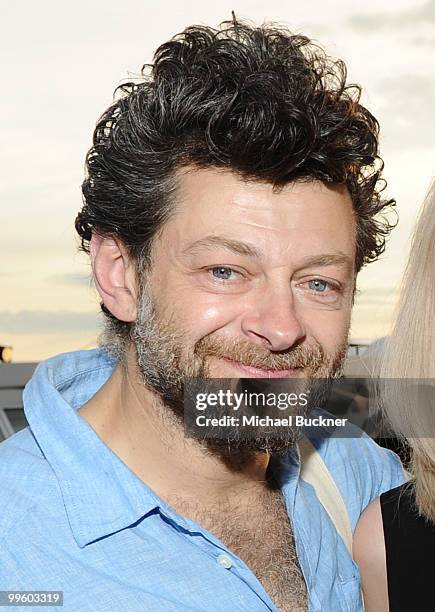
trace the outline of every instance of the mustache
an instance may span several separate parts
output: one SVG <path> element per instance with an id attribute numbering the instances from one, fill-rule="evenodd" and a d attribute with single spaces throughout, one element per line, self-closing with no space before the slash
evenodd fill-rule
<path id="1" fill-rule="evenodd" d="M 248 341 L 223 339 L 219 340 L 208 336 L 203 338 L 195 345 L 194 352 L 197 356 L 202 358 L 209 357 L 222 358 L 232 360 L 247 366 L 267 369 L 282 370 L 300 368 L 316 368 L 325 362 L 325 353 L 319 344 L 307 345 L 301 344 L 287 350 L 273 353 L 268 350 L 253 344 Z"/>

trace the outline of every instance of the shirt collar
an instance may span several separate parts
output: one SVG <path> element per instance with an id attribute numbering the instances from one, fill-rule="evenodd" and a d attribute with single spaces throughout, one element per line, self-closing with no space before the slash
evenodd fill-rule
<path id="1" fill-rule="evenodd" d="M 23 396 L 25 414 L 36 441 L 55 474 L 62 496 L 71 529 L 77 544 L 81 547 L 97 539 L 128 527 L 157 508 L 168 506 L 146 486 L 98 436 L 85 420 L 76 413 L 77 409 L 92 397 L 110 376 L 116 364 L 102 348 L 89 351 L 84 351 L 62 354 L 39 364 L 32 378 L 26 386 Z"/>
<path id="2" fill-rule="evenodd" d="M 24 411 L 32 432 L 41 451 L 55 474 L 73 535 L 78 545 L 82 547 L 98 539 L 126 528 L 158 509 L 169 518 L 183 527 L 188 528 L 188 523 L 131 471 L 125 463 L 104 443 L 90 426 L 76 411 L 93 396 L 108 379 L 116 366 L 116 362 L 103 348 L 62 354 L 40 363 L 25 388 L 23 395 Z M 272 466 L 291 513 L 293 509 L 299 473 L 299 454 L 296 448 L 283 457 L 275 457 Z"/>

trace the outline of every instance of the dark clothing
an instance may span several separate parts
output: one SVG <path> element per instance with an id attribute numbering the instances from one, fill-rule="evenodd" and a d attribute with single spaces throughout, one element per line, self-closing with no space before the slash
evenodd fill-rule
<path id="1" fill-rule="evenodd" d="M 424 612 L 435 609 L 435 577 L 434 573 L 435 537 L 435 525 L 419 515 L 415 505 L 412 485 L 407 483 L 382 494 L 380 498 L 385 542 L 389 600 L 390 612 Z"/>

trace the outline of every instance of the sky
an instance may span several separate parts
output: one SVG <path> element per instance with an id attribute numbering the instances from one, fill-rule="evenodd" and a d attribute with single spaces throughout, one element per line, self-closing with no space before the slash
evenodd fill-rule
<path id="1" fill-rule="evenodd" d="M 3 143 L 0 153 L 0 296 L 0 345 L 13 345 L 13 361 L 38 361 L 55 354 L 94 346 L 102 323 L 97 296 L 90 280 L 90 267 L 87 257 L 77 251 L 78 242 L 74 232 L 74 219 L 81 205 L 80 187 L 84 173 L 84 160 L 97 118 L 111 102 L 115 86 L 138 75 L 143 64 L 150 62 L 157 46 L 194 22 L 215 26 L 232 14 L 257 22 L 274 21 L 287 25 L 292 31 L 308 35 L 322 45 L 330 55 L 344 59 L 348 68 L 349 80 L 363 85 L 363 102 L 379 120 L 381 127 L 381 154 L 385 162 L 386 195 L 396 198 L 399 221 L 382 258 L 361 271 L 351 330 L 352 339 L 374 339 L 389 332 L 409 246 L 409 237 L 419 209 L 435 172 L 435 1 L 395 0 L 367 0 L 363 3 L 318 0 L 288 1 L 222 0 L 218 3 L 190 0 L 181 2 L 125 0 L 76 0 L 72 2 L 53 0 L 0 0 L 2 78 L 3 94 L 0 99 L 0 127 Z"/>

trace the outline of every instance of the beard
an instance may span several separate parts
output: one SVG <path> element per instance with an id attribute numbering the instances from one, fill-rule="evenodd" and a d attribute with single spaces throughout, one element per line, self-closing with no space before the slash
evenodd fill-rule
<path id="1" fill-rule="evenodd" d="M 347 343 L 345 339 L 333 354 L 327 355 L 318 342 L 308 345 L 300 344 L 284 351 L 274 352 L 245 340 L 238 340 L 219 337 L 215 334 L 203 337 L 191 347 L 187 346 L 188 333 L 177 325 L 173 315 L 165 316 L 157 311 L 149 286 L 144 284 L 139 298 L 138 315 L 132 328 L 131 337 L 136 353 L 137 365 L 141 383 L 151 391 L 163 408 L 163 417 L 173 425 L 182 426 L 185 422 L 189 381 L 214 378 L 210 366 L 210 358 L 225 358 L 247 366 L 281 370 L 303 368 L 305 376 L 299 389 L 311 390 L 309 406 L 303 410 L 305 415 L 311 407 L 320 407 L 326 399 L 334 378 L 340 375 L 347 349 Z M 258 452 L 283 453 L 295 445 L 301 434 L 301 428 L 294 426 L 267 432 L 260 427 L 248 433 L 241 428 L 232 428 L 217 436 L 200 438 L 194 436 L 207 450 L 223 459 L 230 467 L 241 467 Z M 250 388 L 249 379 L 242 379 L 244 389 L 258 391 L 258 378 Z M 310 378 L 314 384 L 310 386 Z"/>

